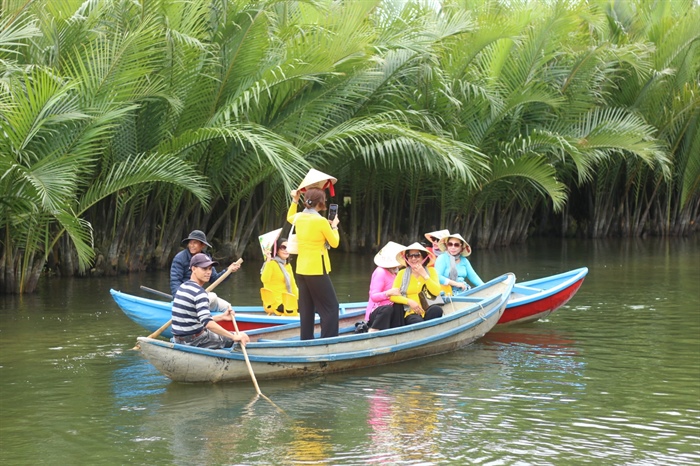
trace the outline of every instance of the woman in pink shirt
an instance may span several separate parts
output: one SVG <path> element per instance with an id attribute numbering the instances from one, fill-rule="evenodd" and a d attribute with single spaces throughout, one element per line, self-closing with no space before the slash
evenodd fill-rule
<path id="1" fill-rule="evenodd" d="M 372 274 L 369 291 L 369 300 L 365 315 L 365 321 L 369 321 L 371 313 L 378 307 L 393 304 L 389 299 L 390 296 L 399 294 L 398 288 L 394 288 L 393 284 L 400 265 L 396 258 L 398 252 L 404 249 L 403 245 L 390 241 L 374 256 L 374 261 L 377 267 Z"/>

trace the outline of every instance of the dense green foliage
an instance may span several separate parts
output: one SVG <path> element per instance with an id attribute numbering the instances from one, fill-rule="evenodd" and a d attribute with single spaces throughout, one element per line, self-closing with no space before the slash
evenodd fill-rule
<path id="1" fill-rule="evenodd" d="M 700 215 L 700 48 L 700 8 L 692 0 L 668 2 L 628 1 L 505 1 L 473 0 L 434 2 L 409 1 L 159 0 L 0 0 L 0 288 L 5 292 L 31 292 L 45 267 L 64 274 L 111 273 L 168 265 L 182 238 L 193 228 L 203 229 L 217 245 L 215 255 L 224 260 L 257 250 L 255 236 L 283 225 L 290 192 L 311 166 L 336 176 L 345 250 L 373 249 L 391 239 L 401 242 L 416 241 L 425 231 L 442 228 L 458 231 L 475 246 L 488 247 L 522 241 L 531 234 L 599 236 L 685 235 L 695 233 Z"/>

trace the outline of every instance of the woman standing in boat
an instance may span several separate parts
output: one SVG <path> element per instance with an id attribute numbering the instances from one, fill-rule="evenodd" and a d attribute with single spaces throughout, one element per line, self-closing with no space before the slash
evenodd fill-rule
<path id="1" fill-rule="evenodd" d="M 419 243 L 413 243 L 397 254 L 396 260 L 406 268 L 399 271 L 394 281 L 394 287 L 399 289 L 399 294 L 391 296 L 390 300 L 396 304 L 390 308 L 377 309 L 373 314 L 370 323 L 370 332 L 412 324 L 440 317 L 444 314 L 441 306 L 433 305 L 423 309 L 419 295 L 424 287 L 434 296 L 438 296 L 442 292 L 437 273 L 430 263 L 431 257 L 427 249 Z"/>
<path id="2" fill-rule="evenodd" d="M 473 286 L 483 285 L 483 281 L 475 271 L 467 258 L 471 253 L 471 248 L 464 238 L 459 234 L 453 234 L 451 233 L 440 240 L 439 247 L 446 254 L 442 254 L 436 259 L 435 268 L 440 278 L 440 284 L 451 286 L 453 294 L 468 290 L 470 286 L 467 282 L 467 278 Z"/>
<path id="3" fill-rule="evenodd" d="M 299 292 L 300 340 L 309 340 L 314 338 L 314 328 L 315 314 L 319 314 L 321 326 L 321 338 L 338 336 L 339 330 L 339 303 L 332 283 L 329 276 L 331 265 L 328 252 L 328 248 L 336 248 L 339 244 L 339 234 L 338 229 L 339 219 L 337 214 L 331 221 L 320 215 L 326 208 L 326 193 L 320 188 L 307 188 L 304 194 L 304 210 L 297 214 L 297 206 L 302 192 L 298 189 L 290 192 L 293 201 L 288 211 L 287 220 L 294 225 L 297 241 L 296 276 Z"/>

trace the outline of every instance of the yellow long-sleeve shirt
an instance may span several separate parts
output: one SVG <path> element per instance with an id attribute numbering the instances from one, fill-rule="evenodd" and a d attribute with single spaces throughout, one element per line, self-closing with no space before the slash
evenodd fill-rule
<path id="1" fill-rule="evenodd" d="M 267 261 L 264 266 L 261 276 L 261 280 L 264 287 L 271 291 L 274 299 L 270 302 L 264 302 L 264 306 L 267 308 L 277 309 L 283 302 L 282 294 L 287 292 L 286 283 L 281 269 L 278 262 L 272 261 Z M 285 269 L 290 278 L 291 292 L 294 296 L 298 297 L 299 293 L 297 285 L 293 274 L 291 265 L 287 262 Z"/>
<path id="2" fill-rule="evenodd" d="M 325 266 L 325 273 L 331 272 L 331 266 L 328 251 L 325 246 L 326 242 L 333 248 L 339 246 L 339 233 L 337 229 L 332 229 L 327 219 L 319 215 L 304 213 L 297 213 L 297 204 L 293 202 L 288 211 L 287 220 L 294 225 L 294 230 L 297 236 L 298 250 L 296 265 L 296 273 L 304 275 L 323 275 Z"/>
<path id="3" fill-rule="evenodd" d="M 425 280 L 423 277 L 418 277 L 412 274 L 409 281 L 409 285 L 407 290 L 406 297 L 401 295 L 397 296 L 391 296 L 390 300 L 395 303 L 404 304 L 408 304 L 408 299 L 414 300 L 415 302 L 420 303 L 420 300 L 418 294 L 425 284 L 429 292 L 435 296 L 439 295 L 442 290 L 439 280 L 437 272 L 432 266 L 427 268 L 430 278 Z M 394 281 L 393 287 L 400 289 L 402 284 L 405 273 L 411 273 L 411 268 L 406 268 L 399 271 Z"/>

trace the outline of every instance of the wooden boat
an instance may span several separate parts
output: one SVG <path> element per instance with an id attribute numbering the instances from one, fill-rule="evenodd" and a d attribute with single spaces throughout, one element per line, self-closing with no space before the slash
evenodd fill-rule
<path id="1" fill-rule="evenodd" d="M 504 313 L 498 323 L 499 325 L 528 323 L 544 318 L 568 302 L 578 290 L 588 272 L 588 268 L 584 267 L 542 278 L 515 284 Z"/>
<path id="2" fill-rule="evenodd" d="M 251 366 L 258 380 L 299 377 L 357 369 L 445 353 L 459 349 L 481 337 L 494 327 L 502 315 L 516 278 L 509 273 L 470 290 L 462 296 L 450 298 L 443 308 L 445 313 L 443 317 L 411 325 L 370 333 L 354 333 L 354 326 L 342 327 L 338 337 L 300 341 L 297 326 L 293 324 L 247 332 L 252 340 L 246 347 Z M 227 382 L 250 381 L 250 376 L 241 348 L 232 351 L 227 349 L 216 350 L 194 347 L 140 336 L 139 341 L 140 350 L 146 359 L 162 373 L 176 382 Z"/>
<path id="3" fill-rule="evenodd" d="M 117 304 L 130 319 L 151 333 L 160 328 L 163 324 L 171 319 L 172 313 L 172 303 L 135 296 L 111 289 L 110 293 Z M 268 315 L 262 306 L 233 306 L 236 313 L 236 320 L 241 331 L 291 324 L 299 325 L 299 316 L 286 316 Z M 367 302 L 357 303 L 340 303 L 341 318 L 354 321 L 363 320 Z M 220 325 L 230 331 L 234 331 L 233 324 L 229 321 L 221 321 Z M 167 338 L 172 338 L 171 328 L 167 328 L 161 335 Z"/>
<path id="4" fill-rule="evenodd" d="M 531 322 L 545 317 L 569 301 L 580 287 L 588 272 L 588 268 L 584 267 L 559 274 L 538 279 L 515 284 L 504 313 L 500 320 L 499 325 Z M 110 289 L 112 297 L 126 315 L 132 320 L 152 333 L 171 318 L 171 303 L 134 296 Z M 261 306 L 235 306 L 238 324 L 241 331 L 298 323 L 298 317 L 267 315 Z M 349 319 L 362 320 L 366 302 L 342 303 L 340 312 Z M 223 326 L 232 332 L 233 328 L 231 322 L 222 322 Z M 172 336 L 169 329 L 161 334 L 168 339 Z"/>

